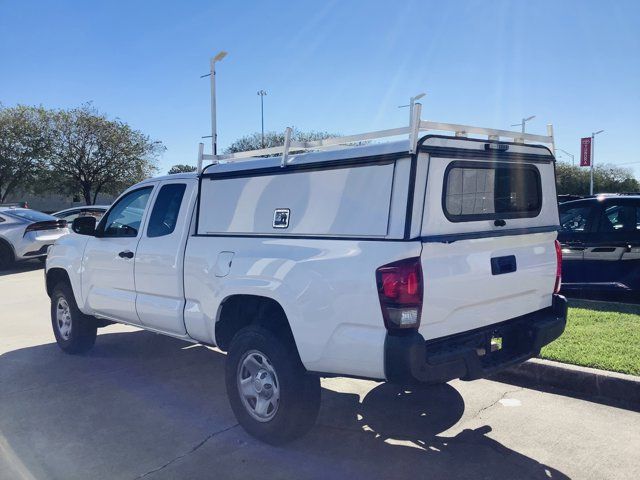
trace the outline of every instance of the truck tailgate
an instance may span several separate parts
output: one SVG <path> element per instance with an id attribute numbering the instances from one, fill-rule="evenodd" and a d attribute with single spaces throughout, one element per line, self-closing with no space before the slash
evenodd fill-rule
<path id="1" fill-rule="evenodd" d="M 423 243 L 422 264 L 424 279 L 424 299 L 420 332 L 427 340 L 470 330 L 506 320 L 551 306 L 555 281 L 556 257 L 554 243 L 556 232 L 528 234 L 463 240 L 450 243 L 433 242 Z M 492 259 L 502 259 L 502 273 L 499 265 L 492 269 Z"/>
<path id="2" fill-rule="evenodd" d="M 551 306 L 556 277 L 557 259 L 555 246 L 558 224 L 558 213 L 553 158 L 548 150 L 524 145 L 503 145 L 509 148 L 498 153 L 486 148 L 490 144 L 455 139 L 446 141 L 467 149 L 454 155 L 430 154 L 421 234 L 423 243 L 421 255 L 424 279 L 424 296 L 420 333 L 427 339 L 433 339 L 495 324 Z"/>

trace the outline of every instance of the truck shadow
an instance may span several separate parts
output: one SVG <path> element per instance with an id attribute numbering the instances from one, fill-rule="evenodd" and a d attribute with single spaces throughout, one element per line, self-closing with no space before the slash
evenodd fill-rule
<path id="1" fill-rule="evenodd" d="M 86 356 L 71 356 L 61 353 L 53 343 L 10 351 L 0 356 L 0 472 L 9 472 L 8 477 L 47 478 L 207 478 L 215 472 L 216 478 L 397 478 L 423 476 L 434 478 L 567 478 L 563 473 L 517 452 L 486 436 L 492 429 L 487 425 L 450 436 L 440 435 L 458 423 L 465 411 L 465 402 L 456 389 L 449 385 L 410 389 L 372 382 L 360 383 L 359 394 L 334 390 L 334 379 L 324 383 L 323 402 L 317 426 L 303 439 L 279 448 L 256 442 L 237 426 L 227 401 L 224 385 L 224 354 L 147 332 L 105 333 L 99 337 L 95 349 Z"/>
<path id="2" fill-rule="evenodd" d="M 334 440 L 332 455 L 348 457 L 361 466 L 356 477 L 377 478 L 413 478 L 418 474 L 428 474 L 428 478 L 490 478 L 494 479 L 539 478 L 564 479 L 568 477 L 557 470 L 513 450 L 486 435 L 493 430 L 488 424 L 474 429 L 465 429 L 452 436 L 439 435 L 459 423 L 465 409 L 464 400 L 455 388 L 449 385 L 406 387 L 383 383 L 370 390 L 361 401 L 355 395 L 323 389 L 323 407 L 319 421 L 320 431 L 314 432 L 308 446 L 310 451 L 322 444 L 322 436 L 330 434 Z"/>

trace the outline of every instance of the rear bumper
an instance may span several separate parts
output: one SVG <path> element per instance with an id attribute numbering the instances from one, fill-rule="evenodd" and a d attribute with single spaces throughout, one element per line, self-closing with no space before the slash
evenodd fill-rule
<path id="1" fill-rule="evenodd" d="M 35 258 L 36 257 L 43 256 L 47 256 L 47 252 L 48 248 L 53 244 L 45 244 L 40 247 L 40 249 L 32 251 L 27 252 L 23 254 L 23 257 Z"/>
<path id="2" fill-rule="evenodd" d="M 60 238 L 68 234 L 69 230 L 66 228 L 62 228 L 54 231 L 32 232 L 27 232 L 15 246 L 15 254 L 16 260 L 28 259 L 46 255 L 48 247 L 52 245 Z"/>
<path id="3" fill-rule="evenodd" d="M 445 337 L 427 341 L 416 331 L 400 336 L 387 335 L 385 341 L 385 375 L 388 381 L 399 383 L 412 383 L 416 382 L 439 383 L 458 378 L 465 380 L 473 380 L 491 375 L 507 367 L 524 361 L 539 354 L 541 348 L 559 337 L 563 332 L 566 324 L 567 310 L 567 302 L 563 296 L 554 295 L 552 306 L 526 315 L 481 328 Z M 502 349 L 491 352 L 491 337 L 502 337 Z"/>

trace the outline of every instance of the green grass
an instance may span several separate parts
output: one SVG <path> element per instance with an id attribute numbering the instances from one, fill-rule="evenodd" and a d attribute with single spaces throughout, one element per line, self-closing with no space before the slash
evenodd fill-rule
<path id="1" fill-rule="evenodd" d="M 560 338 L 543 348 L 540 357 L 566 363 L 635 375 L 640 375 L 640 305 L 606 302 L 598 302 L 579 300 L 570 300 L 568 318 L 566 330 Z"/>

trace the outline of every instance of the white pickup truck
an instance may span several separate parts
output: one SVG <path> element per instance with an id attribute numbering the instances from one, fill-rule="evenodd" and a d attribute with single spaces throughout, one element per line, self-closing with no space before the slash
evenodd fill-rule
<path id="1" fill-rule="evenodd" d="M 85 353 L 95 344 L 97 327 L 113 322 L 129 324 L 191 342 L 214 346 L 226 352 L 226 386 L 231 405 L 240 424 L 251 434 L 274 445 L 303 435 L 314 424 L 320 401 L 320 376 L 346 376 L 404 383 L 478 379 L 533 356 L 562 333 L 566 322 L 566 300 L 559 295 L 561 255 L 556 238 L 559 221 L 555 187 L 554 156 L 542 143 L 552 143 L 553 137 L 422 122 L 407 140 L 296 153 L 290 150 L 320 148 L 339 142 L 323 141 L 241 154 L 205 158 L 217 160 L 197 174 L 179 174 L 146 180 L 124 191 L 97 225 L 93 216 L 74 220 L 73 233 L 59 240 L 49 250 L 46 268 L 46 288 L 50 297 L 52 326 L 59 346 L 68 353 Z M 456 130 L 456 136 L 416 135 L 423 127 Z M 487 133 L 487 139 L 466 138 L 464 132 Z M 279 156 L 249 158 L 278 152 Z"/>

